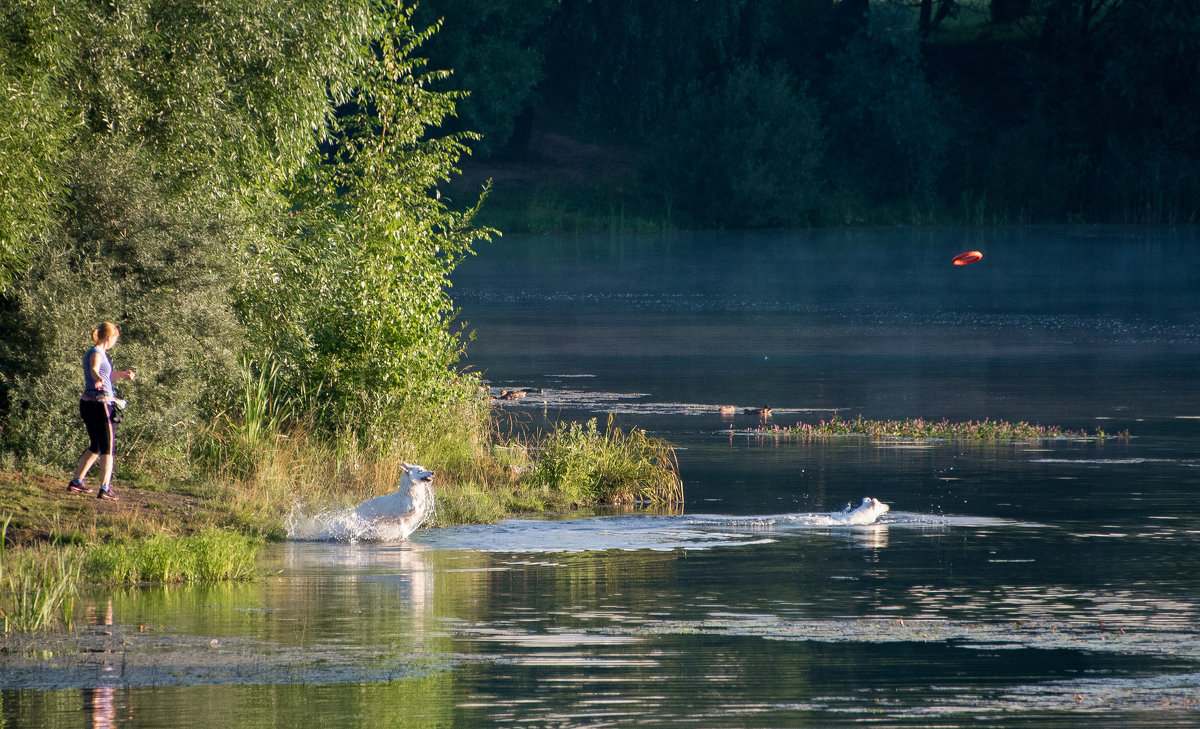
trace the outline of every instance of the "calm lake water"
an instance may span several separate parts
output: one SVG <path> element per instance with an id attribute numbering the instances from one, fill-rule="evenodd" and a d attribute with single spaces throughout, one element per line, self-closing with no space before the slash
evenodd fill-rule
<path id="1" fill-rule="evenodd" d="M 630 727 L 1200 727 L 1200 422 L 1200 239 L 1196 231 L 1107 228 L 834 231 L 500 240 L 460 267 L 452 294 L 478 336 L 469 358 L 495 388 L 540 390 L 503 408 L 513 427 L 539 428 L 548 420 L 597 418 L 646 429 L 675 443 L 688 502 L 678 511 L 605 513 L 420 532 L 401 544 L 288 543 L 268 548 L 262 564 L 275 575 L 256 584 L 131 590 L 87 596 L 89 626 L 66 652 L 14 651 L 0 665 L 0 724 L 6 727 L 159 726 Z M 777 425 L 839 417 L 1015 420 L 1130 436 L 1000 444 L 880 443 L 857 437 L 806 444 L 748 432 L 759 421 L 739 411 L 766 405 Z M 841 526 L 826 516 L 868 496 L 884 500 L 892 509 L 872 526 Z M 951 257 L 972 248 L 985 254 L 978 264 L 954 268 Z"/>

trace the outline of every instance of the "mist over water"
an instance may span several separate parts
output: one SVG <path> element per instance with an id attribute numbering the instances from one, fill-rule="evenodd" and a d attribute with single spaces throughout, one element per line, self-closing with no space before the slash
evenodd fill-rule
<path id="1" fill-rule="evenodd" d="M 676 444 L 687 503 L 675 511 L 598 511 L 417 532 L 400 541 L 368 535 L 336 514 L 297 516 L 297 541 L 270 546 L 262 559 L 269 578 L 259 583 L 97 593 L 79 613 L 110 604 L 114 624 L 83 629 L 71 649 L 49 658 L 15 644 L 0 660 L 4 717 L 38 702 L 40 726 L 76 726 L 82 709 L 151 725 L 207 726 L 216 704 L 250 728 L 322 722 L 420 727 L 850 727 L 1192 727 L 1200 725 L 1200 398 L 1200 243 L 1195 230 L 1088 227 L 767 232 L 610 238 L 501 239 L 461 265 L 451 293 L 477 334 L 467 361 L 497 388 L 535 388 L 525 399 L 499 405 L 500 426 L 535 430 L 556 419 L 589 419 L 644 428 Z M 856 436 L 809 442 L 773 436 L 769 426 L 861 415 L 866 418 L 1002 419 L 1084 430 L 1094 437 L 1022 442 L 882 442 Z M 844 513 L 869 495 L 892 507 L 868 524 L 845 524 Z M 954 268 L 950 258 L 968 249 L 984 252 L 976 264 Z M 745 409 L 772 407 L 765 423 Z"/>

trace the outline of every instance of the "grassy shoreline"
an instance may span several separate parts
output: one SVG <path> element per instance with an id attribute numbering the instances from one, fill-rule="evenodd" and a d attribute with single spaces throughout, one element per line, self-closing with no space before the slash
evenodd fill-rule
<path id="1" fill-rule="evenodd" d="M 303 503 L 313 510 L 348 507 L 396 488 L 401 461 L 415 459 L 437 472 L 435 526 L 492 522 L 521 513 L 557 511 L 597 505 L 674 504 L 683 501 L 682 485 L 671 445 L 641 431 L 599 427 L 596 422 L 561 424 L 542 436 L 520 439 L 481 432 L 472 412 L 459 413 L 425 433 L 364 447 L 347 437 L 332 443 L 316 437 L 300 423 L 276 423 L 267 436 L 246 440 L 247 429 L 239 425 L 212 434 L 203 453 L 215 460 L 192 480 L 156 480 L 141 472 L 133 480 L 116 481 L 117 502 L 67 492 L 67 472 L 0 471 L 0 628 L 5 634 L 71 626 L 75 592 L 88 584 L 124 585 L 254 579 L 256 553 L 268 541 L 285 539 L 287 518 Z"/>
<path id="2" fill-rule="evenodd" d="M 5 632 L 34 632 L 72 624 L 75 593 L 87 584 L 120 585 L 254 579 L 256 553 L 268 541 L 286 538 L 286 521 L 300 503 L 320 508 L 346 507 L 395 488 L 401 460 L 420 460 L 438 473 L 435 489 L 437 508 L 432 526 L 492 522 L 521 513 L 556 511 L 599 505 L 675 505 L 684 499 L 672 445 L 636 429 L 627 432 L 595 421 L 558 424 L 551 432 L 528 438 L 481 433 L 469 414 L 435 425 L 432 432 L 419 435 L 420 448 L 403 439 L 361 448 L 352 439 L 331 443 L 316 438 L 299 423 L 275 425 L 269 437 L 239 442 L 247 430 L 237 426 L 215 435 L 210 443 L 220 443 L 219 464 L 194 480 L 154 481 L 143 474 L 133 482 L 118 482 L 119 502 L 66 492 L 67 473 L 0 471 L 0 627 Z M 849 435 L 887 441 L 1002 442 L 1128 438 L 1130 433 L 1083 432 L 1019 422 L 991 421 L 868 420 L 862 417 L 728 431 L 732 435 L 815 441 Z"/>

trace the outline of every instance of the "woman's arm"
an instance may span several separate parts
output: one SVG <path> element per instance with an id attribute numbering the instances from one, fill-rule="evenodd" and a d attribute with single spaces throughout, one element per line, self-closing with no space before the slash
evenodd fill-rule
<path id="1" fill-rule="evenodd" d="M 136 381 L 134 370 L 121 370 L 119 371 L 113 371 L 111 374 L 112 379 L 129 379 L 131 382 Z"/>

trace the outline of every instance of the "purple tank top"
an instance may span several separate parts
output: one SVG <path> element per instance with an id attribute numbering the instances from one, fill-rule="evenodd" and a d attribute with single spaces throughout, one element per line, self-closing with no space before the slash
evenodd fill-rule
<path id="1" fill-rule="evenodd" d="M 112 395 L 112 384 L 111 380 L 112 364 L 105 351 L 97 347 L 93 347 L 86 352 L 83 359 L 84 383 L 84 398 L 95 398 L 105 395 Z M 96 381 L 93 379 L 90 364 L 93 354 L 98 354 L 100 359 L 98 368 L 104 385 L 104 391 L 96 389 Z"/>

